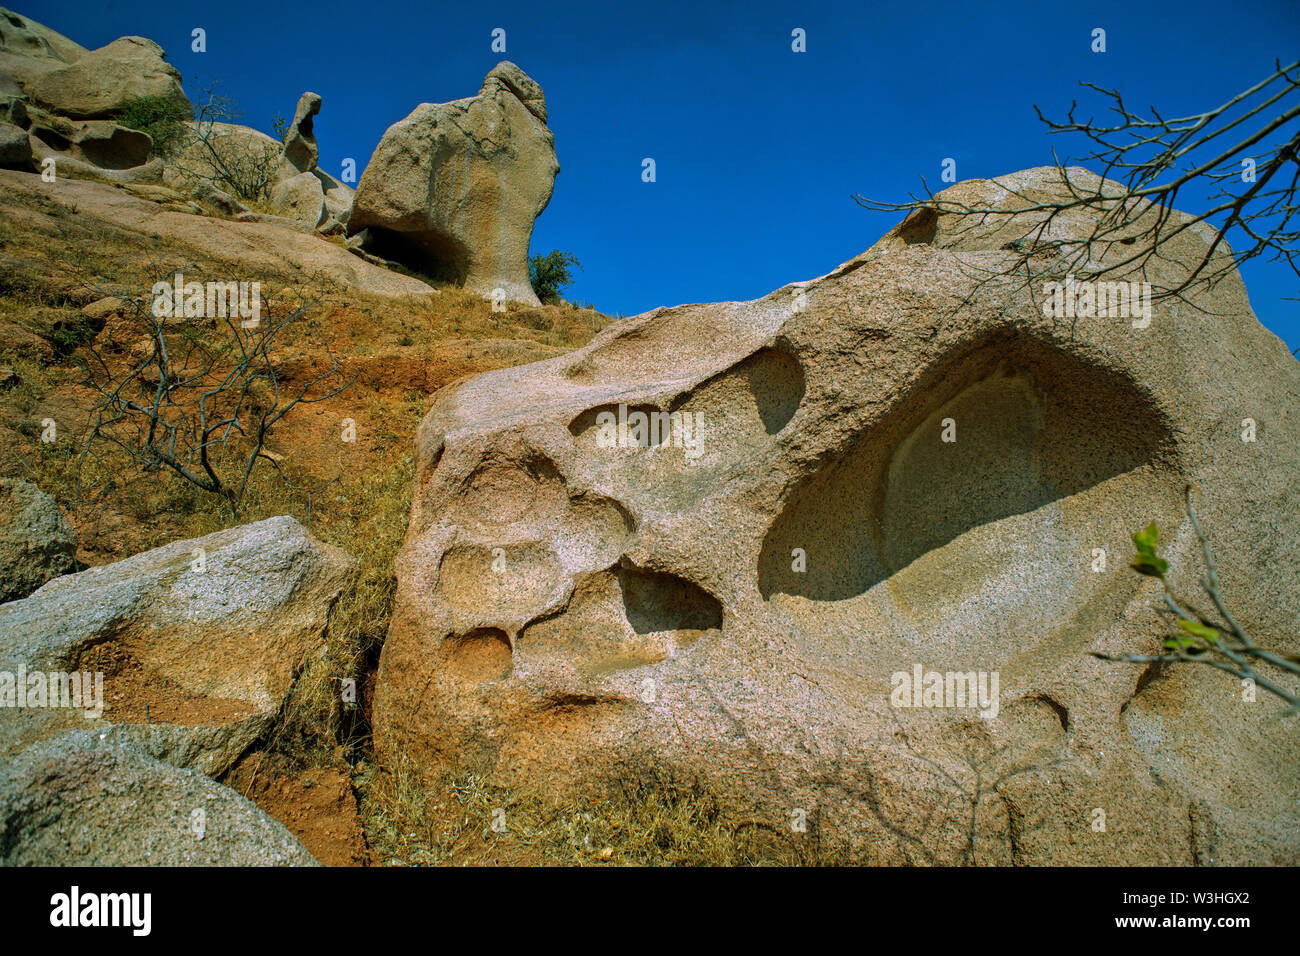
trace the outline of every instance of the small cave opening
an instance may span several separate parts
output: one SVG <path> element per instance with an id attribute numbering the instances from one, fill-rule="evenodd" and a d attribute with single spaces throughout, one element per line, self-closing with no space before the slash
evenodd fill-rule
<path id="1" fill-rule="evenodd" d="M 701 587 L 675 575 L 645 570 L 624 564 L 618 568 L 616 574 L 628 621 L 638 635 L 666 631 L 705 630 L 721 628 L 723 616 L 721 603 Z"/>
<path id="2" fill-rule="evenodd" d="M 462 286 L 468 273 L 469 251 L 451 238 L 430 233 L 424 234 L 405 233 L 374 226 L 368 226 L 369 239 L 364 249 L 373 255 L 392 261 L 418 276 L 436 282 L 451 282 Z"/>

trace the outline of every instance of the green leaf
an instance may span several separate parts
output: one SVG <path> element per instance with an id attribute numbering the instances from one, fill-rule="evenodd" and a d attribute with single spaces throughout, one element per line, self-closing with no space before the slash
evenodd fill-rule
<path id="1" fill-rule="evenodd" d="M 1198 621 L 1191 621 L 1180 618 L 1177 622 L 1178 627 L 1190 634 L 1212 644 L 1217 642 L 1220 635 L 1218 630 L 1203 624 Z"/>
<path id="2" fill-rule="evenodd" d="M 1130 566 L 1139 573 L 1144 575 L 1163 579 L 1168 569 L 1168 561 L 1150 554 L 1138 554 Z"/>
<path id="3" fill-rule="evenodd" d="M 1164 645 L 1167 650 L 1176 651 L 1182 651 L 1192 654 L 1196 654 L 1203 653 L 1205 649 L 1202 647 L 1191 637 L 1180 635 L 1173 635 L 1165 639 Z"/>
<path id="4" fill-rule="evenodd" d="M 1144 530 L 1133 534 L 1133 540 L 1140 555 L 1154 555 L 1158 542 L 1158 531 L 1157 526 L 1153 520 Z"/>

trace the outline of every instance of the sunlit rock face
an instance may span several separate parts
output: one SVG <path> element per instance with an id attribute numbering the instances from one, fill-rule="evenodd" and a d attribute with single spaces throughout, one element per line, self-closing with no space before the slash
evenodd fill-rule
<path id="1" fill-rule="evenodd" d="M 548 205 L 559 169 L 542 88 L 514 64 L 504 60 L 489 72 L 477 96 L 440 104 L 424 103 L 385 132 L 358 185 L 348 228 L 353 235 L 366 230 L 368 247 L 377 254 L 404 263 L 430 276 L 457 282 L 474 293 L 497 300 L 539 304 L 528 275 L 528 252 L 534 221 Z"/>
<path id="2" fill-rule="evenodd" d="M 505 786 L 526 785 L 563 802 L 643 771 L 700 781 L 722 796 L 728 814 L 797 841 L 799 820 L 866 863 L 1295 863 L 1300 846 L 1294 721 L 1279 722 L 1274 701 L 1244 702 L 1237 680 L 1203 667 L 1157 671 L 1098 660 L 1089 653 L 1156 653 L 1166 632 L 1157 588 L 1128 569 L 1132 532 L 1157 521 L 1174 576 L 1195 594 L 1200 552 L 1182 501 L 1191 483 L 1234 612 L 1246 630 L 1294 653 L 1300 606 L 1296 559 L 1300 372 L 1281 342 L 1258 324 L 1236 274 L 1190 301 L 1156 301 L 1149 317 L 1060 318 L 1045 314 L 1041 298 L 1052 260 L 1028 282 L 998 276 L 1017 261 L 1006 225 L 960 228 L 951 214 L 916 214 L 835 272 L 752 301 L 665 308 L 616 323 L 581 350 L 539 363 L 486 373 L 442 393 L 419 430 L 414 504 L 375 701 L 376 742 L 386 764 L 412 759 L 428 773 L 469 768 Z M 1066 194 L 1058 170 L 1047 168 L 953 186 L 944 196 L 1001 207 Z M 1187 231 L 1148 267 L 1151 280 L 1171 285 L 1205 249 L 1205 236 Z M 1067 243 L 1092 229 L 1085 217 L 1055 223 L 1052 241 Z M 1256 422 L 1256 441 L 1241 440 L 1245 418 Z"/>

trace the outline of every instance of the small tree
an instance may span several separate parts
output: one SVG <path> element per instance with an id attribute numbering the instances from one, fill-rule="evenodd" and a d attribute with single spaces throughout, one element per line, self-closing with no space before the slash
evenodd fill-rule
<path id="1" fill-rule="evenodd" d="M 1300 676 L 1300 657 L 1260 647 L 1245 632 L 1225 606 L 1215 563 L 1208 542 L 1193 508 L 1190 486 L 1187 490 L 1186 510 L 1200 543 L 1206 572 L 1199 582 L 1219 615 L 1215 618 L 1175 593 L 1167 578 L 1168 561 L 1157 554 L 1159 534 L 1154 522 L 1132 536 L 1137 550 L 1131 567 L 1140 574 L 1159 579 L 1163 587 L 1165 610 L 1172 618 L 1177 629 L 1163 641 L 1165 653 L 1157 655 L 1128 654 L 1115 656 L 1094 652 L 1094 656 L 1104 660 L 1154 664 L 1194 663 L 1208 665 L 1255 684 L 1282 699 L 1289 705 L 1286 716 L 1300 712 L 1300 696 L 1258 672 L 1256 666 L 1266 666 L 1271 672 Z"/>
<path id="2" fill-rule="evenodd" d="M 574 255 L 566 251 L 554 250 L 545 254 L 537 254 L 531 257 L 529 263 L 529 275 L 531 284 L 539 299 L 545 304 L 553 304 L 559 301 L 563 290 L 575 279 L 569 268 L 574 266 L 581 272 L 582 266 Z"/>
<path id="3" fill-rule="evenodd" d="M 202 92 L 202 101 L 195 111 L 194 121 L 187 129 L 184 149 L 177 152 L 173 164 L 187 178 L 204 182 L 246 201 L 261 202 L 267 200 L 279 172 L 284 149 L 280 144 L 255 137 L 241 129 L 228 128 L 241 115 L 233 99 L 217 94 L 213 84 Z"/>
<path id="4" fill-rule="evenodd" d="M 228 312 L 225 317 L 201 319 L 155 315 L 148 296 L 127 299 L 126 329 L 115 330 L 114 338 L 120 341 L 128 336 L 148 346 L 127 352 L 124 360 L 112 354 L 113 343 L 88 344 L 79 358 L 86 375 L 84 384 L 98 394 L 79 460 L 80 467 L 103 446 L 116 447 L 146 473 L 166 469 L 199 489 L 224 498 L 234 513 L 238 511 L 255 467 L 269 461 L 284 478 L 279 462 L 264 449 L 273 429 L 296 405 L 322 402 L 342 392 L 352 381 L 309 397 L 310 393 L 339 371 L 338 358 L 330 351 L 330 365 L 295 391 L 287 391 L 274 351 L 319 299 L 300 302 L 296 307 L 258 309 L 255 322 Z M 319 488 L 307 488 L 308 498 Z"/>

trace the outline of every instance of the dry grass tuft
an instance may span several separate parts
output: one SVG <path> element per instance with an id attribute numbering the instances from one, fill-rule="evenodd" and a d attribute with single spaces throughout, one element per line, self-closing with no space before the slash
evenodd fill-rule
<path id="1" fill-rule="evenodd" d="M 538 793 L 493 787 L 473 772 L 459 772 L 429 781 L 409 761 L 390 772 L 368 766 L 361 775 L 363 825 L 379 862 L 386 865 L 556 865 L 705 866 L 832 865 L 846 861 L 841 852 L 824 850 L 815 830 L 806 834 L 782 834 L 773 828 L 727 817 L 717 796 L 695 781 L 682 782 L 658 770 L 643 770 L 611 792 L 562 805 L 551 803 Z"/>

